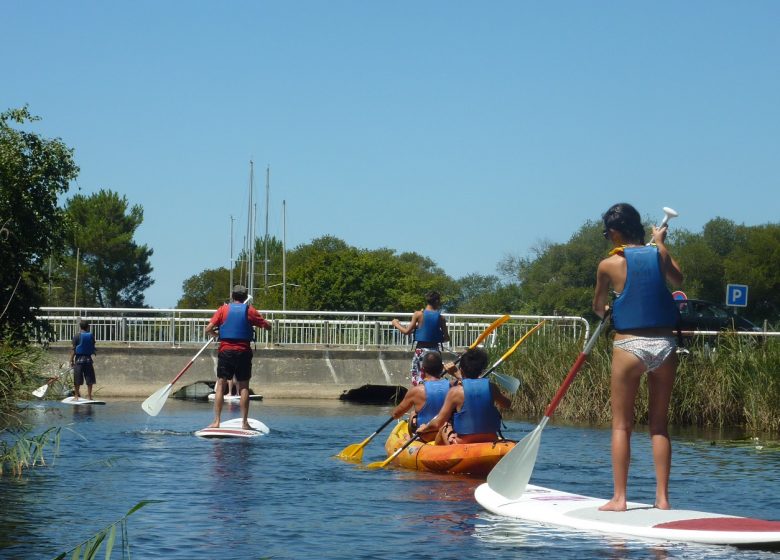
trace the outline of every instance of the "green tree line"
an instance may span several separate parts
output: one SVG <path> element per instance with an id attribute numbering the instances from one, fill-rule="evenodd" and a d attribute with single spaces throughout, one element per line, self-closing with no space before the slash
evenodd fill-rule
<path id="1" fill-rule="evenodd" d="M 265 281 L 265 270 L 257 265 L 255 287 L 255 302 L 264 309 L 299 309 L 303 310 L 408 312 L 421 306 L 423 294 L 430 289 L 442 293 L 444 307 L 450 312 L 496 314 L 500 313 L 584 316 L 593 319 L 591 309 L 596 267 L 612 246 L 603 238 L 601 222 L 587 220 L 566 243 L 542 243 L 527 257 L 507 257 L 499 263 L 495 275 L 473 274 L 454 280 L 430 258 L 414 253 L 400 253 L 388 248 L 372 250 L 356 248 L 333 236 L 324 236 L 290 250 L 286 256 L 286 303 L 282 298 L 282 244 L 276 237 L 268 240 L 269 272 Z M 670 232 L 668 244 L 685 273 L 684 291 L 689 298 L 724 303 L 727 283 L 748 284 L 750 291 L 749 306 L 742 312 L 757 321 L 777 322 L 780 300 L 780 224 L 746 226 L 718 217 L 705 224 L 701 234 L 675 228 Z M 231 277 L 235 284 L 247 276 L 246 255 L 242 253 L 232 275 L 228 268 L 208 269 L 183 281 L 183 295 L 177 306 L 183 308 L 214 308 L 229 298 Z M 263 240 L 257 239 L 255 253 L 264 254 Z"/>

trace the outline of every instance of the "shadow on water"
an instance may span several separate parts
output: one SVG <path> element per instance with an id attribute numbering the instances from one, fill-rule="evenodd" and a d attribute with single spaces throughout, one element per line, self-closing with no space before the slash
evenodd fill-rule
<path id="1" fill-rule="evenodd" d="M 497 517 L 482 510 L 472 497 L 479 480 L 388 468 L 371 471 L 332 457 L 348 444 L 361 442 L 387 418 L 392 407 L 329 401 L 259 401 L 250 404 L 250 416 L 266 422 L 272 433 L 248 440 L 205 440 L 191 435 L 211 421 L 212 407 L 207 403 L 170 401 L 157 418 L 145 415 L 136 401 L 111 401 L 106 406 L 72 411 L 55 401 L 30 416 L 41 427 L 59 423 L 71 424 L 76 433 L 63 433 L 60 455 L 52 466 L 31 471 L 21 479 L 0 477 L 0 558 L 52 558 L 116 520 L 140 500 L 159 499 L 128 519 L 128 529 L 133 557 L 177 559 L 316 558 L 362 558 L 393 559 L 408 555 L 418 558 L 478 558 L 486 560 L 514 558 L 736 558 L 748 560 L 778 556 L 721 547 L 698 547 L 637 542 L 550 528 Z M 780 454 L 742 446 L 709 445 L 709 437 L 688 433 L 674 435 L 675 459 L 672 476 L 673 506 L 774 519 L 780 511 L 780 490 L 773 481 L 779 466 Z M 546 429 L 533 477 L 536 484 L 597 496 L 610 493 L 609 429 L 550 424 Z M 653 500 L 654 478 L 647 435 L 640 430 L 635 436 L 630 486 L 633 501 Z M 366 446 L 363 464 L 385 459 L 383 433 Z M 537 424 L 533 420 L 508 423 L 507 437 L 519 439 Z M 238 407 L 225 406 L 223 420 L 239 416 Z"/>

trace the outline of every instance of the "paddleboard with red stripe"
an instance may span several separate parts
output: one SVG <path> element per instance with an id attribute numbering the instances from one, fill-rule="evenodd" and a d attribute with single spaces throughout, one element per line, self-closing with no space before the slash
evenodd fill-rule
<path id="1" fill-rule="evenodd" d="M 514 501 L 495 492 L 486 483 L 479 486 L 475 492 L 476 501 L 487 510 L 498 515 L 580 530 L 663 541 L 726 545 L 759 548 L 780 548 L 780 521 L 771 521 L 682 509 L 660 510 L 646 504 L 629 502 L 626 512 L 605 512 L 597 509 L 608 501 L 528 484 L 525 494 Z"/>
<path id="2" fill-rule="evenodd" d="M 237 418 L 221 422 L 220 427 L 214 428 L 209 427 L 196 431 L 195 435 L 202 438 L 252 438 L 267 434 L 271 431 L 265 424 L 258 420 L 250 418 L 248 421 L 252 429 L 248 430 L 242 428 L 242 420 Z"/>
<path id="3" fill-rule="evenodd" d="M 61 400 L 62 403 L 76 406 L 91 405 L 104 405 L 107 403 L 105 401 L 97 400 L 93 400 L 85 398 L 78 398 L 74 396 L 70 396 L 65 398 Z"/>

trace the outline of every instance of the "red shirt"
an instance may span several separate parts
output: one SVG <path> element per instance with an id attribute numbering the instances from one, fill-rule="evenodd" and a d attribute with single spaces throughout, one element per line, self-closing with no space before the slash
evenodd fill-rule
<path id="1" fill-rule="evenodd" d="M 262 328 L 271 328 L 271 324 L 267 322 L 259 312 L 252 306 L 252 305 L 248 305 L 247 320 L 254 326 Z M 229 350 L 234 350 L 243 351 L 251 349 L 249 341 L 224 341 L 220 340 L 218 351 Z M 229 308 L 229 304 L 224 304 L 213 315 L 210 322 L 216 326 L 223 324 L 226 318 Z"/>

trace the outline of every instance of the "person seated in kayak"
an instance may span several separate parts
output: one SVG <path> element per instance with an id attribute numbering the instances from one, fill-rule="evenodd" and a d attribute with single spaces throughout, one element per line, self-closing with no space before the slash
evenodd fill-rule
<path id="1" fill-rule="evenodd" d="M 411 387 L 407 392 L 404 398 L 392 412 L 392 417 L 397 419 L 410 411 L 410 417 L 408 425 L 410 434 L 414 433 L 419 424 L 429 422 L 441 408 L 450 387 L 450 381 L 442 380 L 443 368 L 441 354 L 437 351 L 428 351 L 423 358 L 421 370 L 422 383 Z M 421 440 L 425 442 L 435 439 L 435 433 L 422 435 Z"/>
<path id="2" fill-rule="evenodd" d="M 467 350 L 461 357 L 459 364 L 459 373 L 462 380 L 449 389 L 441 409 L 433 419 L 426 424 L 420 423 L 419 433 L 438 431 L 436 443 L 445 445 L 496 441 L 501 427 L 501 416 L 497 407 L 508 408 L 511 404 L 511 400 L 502 394 L 497 386 L 485 378 L 479 378 L 489 362 L 487 354 L 481 347 Z"/>

